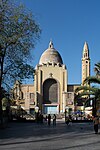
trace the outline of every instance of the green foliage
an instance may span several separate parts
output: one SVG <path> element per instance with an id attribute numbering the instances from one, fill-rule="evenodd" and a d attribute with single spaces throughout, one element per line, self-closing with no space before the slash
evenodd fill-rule
<path id="1" fill-rule="evenodd" d="M 9 102 L 7 98 L 3 98 L 2 101 L 2 105 L 5 109 L 6 108 Z"/>
<path id="2" fill-rule="evenodd" d="M 84 85 L 86 83 L 93 83 L 100 84 L 100 78 L 97 77 L 99 76 L 89 76 L 91 77 L 87 77 L 84 81 Z"/>
<path id="3" fill-rule="evenodd" d="M 5 83 L 7 85 L 13 84 L 14 81 L 18 79 L 22 79 L 33 76 L 33 70 L 34 70 L 33 66 L 30 65 L 31 55 L 31 50 L 34 49 L 36 42 L 40 37 L 41 30 L 39 26 L 36 22 L 32 14 L 28 11 L 21 5 L 17 5 L 13 2 L 15 1 L 5 0 L 0 0 L 0 84 L 4 85 L 3 84 Z"/>
<path id="4" fill-rule="evenodd" d="M 76 95 L 78 93 L 77 99 L 79 96 L 79 98 L 83 96 L 91 96 L 92 95 L 98 97 L 100 92 L 100 89 L 93 86 L 92 87 L 86 86 L 80 86 L 82 87 L 78 87 L 75 91 Z"/>
<path id="5" fill-rule="evenodd" d="M 82 87 L 78 87 L 75 91 L 75 95 L 76 93 L 75 99 L 76 101 L 81 98 L 85 96 L 87 96 L 92 97 L 90 96 L 94 97 L 93 106 L 94 106 L 93 109 L 93 114 L 96 115 L 97 104 L 98 106 L 100 99 L 100 88 L 96 86 L 80 86 Z M 94 69 L 96 73 L 96 75 L 94 76 L 87 77 L 84 81 L 84 85 L 86 83 L 90 83 L 99 84 L 100 86 L 100 63 L 96 63 L 98 64 L 95 64 L 95 69 Z"/>
<path id="6" fill-rule="evenodd" d="M 99 76 L 100 78 L 100 63 L 99 61 L 96 65 L 95 63 L 95 66 L 94 70 L 96 74 L 96 76 Z"/>
<path id="7" fill-rule="evenodd" d="M 2 96 L 2 98 L 6 98 L 4 97 L 8 98 L 9 97 L 9 93 L 3 88 L 1 88 Z"/>

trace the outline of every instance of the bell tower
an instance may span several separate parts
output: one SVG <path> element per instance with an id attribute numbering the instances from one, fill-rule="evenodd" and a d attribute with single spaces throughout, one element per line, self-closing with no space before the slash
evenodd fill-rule
<path id="1" fill-rule="evenodd" d="M 83 82 L 89 75 L 90 77 L 90 63 L 89 50 L 87 42 L 85 42 L 84 45 L 83 50 L 82 63 L 82 84 L 83 86 Z"/>

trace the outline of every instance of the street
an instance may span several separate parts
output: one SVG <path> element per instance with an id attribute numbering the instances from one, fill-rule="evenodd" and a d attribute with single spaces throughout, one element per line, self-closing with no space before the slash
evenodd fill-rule
<path id="1" fill-rule="evenodd" d="M 68 150 L 100 150 L 100 134 L 94 134 L 93 125 L 93 123 L 72 123 L 72 125 L 67 126 L 64 121 L 58 119 L 56 127 L 51 124 L 50 128 L 48 125 L 44 124 L 28 123 L 29 122 L 23 123 L 16 123 L 18 122 L 13 123 L 9 123 L 6 129 L 4 129 L 0 130 L 0 150 Z"/>

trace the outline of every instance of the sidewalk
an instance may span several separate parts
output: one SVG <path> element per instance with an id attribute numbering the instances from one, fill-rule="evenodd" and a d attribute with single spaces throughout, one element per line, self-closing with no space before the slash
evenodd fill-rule
<path id="1" fill-rule="evenodd" d="M 12 149 L 21 150 L 68 150 L 66 149 L 71 150 L 99 150 L 100 148 L 100 134 L 96 135 L 94 133 L 93 128 L 93 124 L 91 123 L 73 123 L 73 124 L 68 126 L 61 120 L 57 120 L 57 124 L 56 127 L 53 127 L 52 123 L 51 126 L 33 123 L 10 123 L 6 129 L 2 130 L 0 130 L 0 149 L 3 150 L 14 150 Z"/>

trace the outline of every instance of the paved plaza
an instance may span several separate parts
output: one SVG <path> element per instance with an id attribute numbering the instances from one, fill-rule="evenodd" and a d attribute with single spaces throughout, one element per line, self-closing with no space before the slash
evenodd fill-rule
<path id="1" fill-rule="evenodd" d="M 4 129 L 0 130 L 0 150 L 100 150 L 100 134 L 94 134 L 93 125 L 93 123 L 74 123 L 71 125 L 67 126 L 64 122 L 65 121 L 58 120 L 57 123 L 56 127 L 53 127 L 53 125 L 49 126 L 45 124 L 44 125 L 33 123 L 27 123 L 29 122 L 23 123 L 9 123 L 6 129 Z"/>

